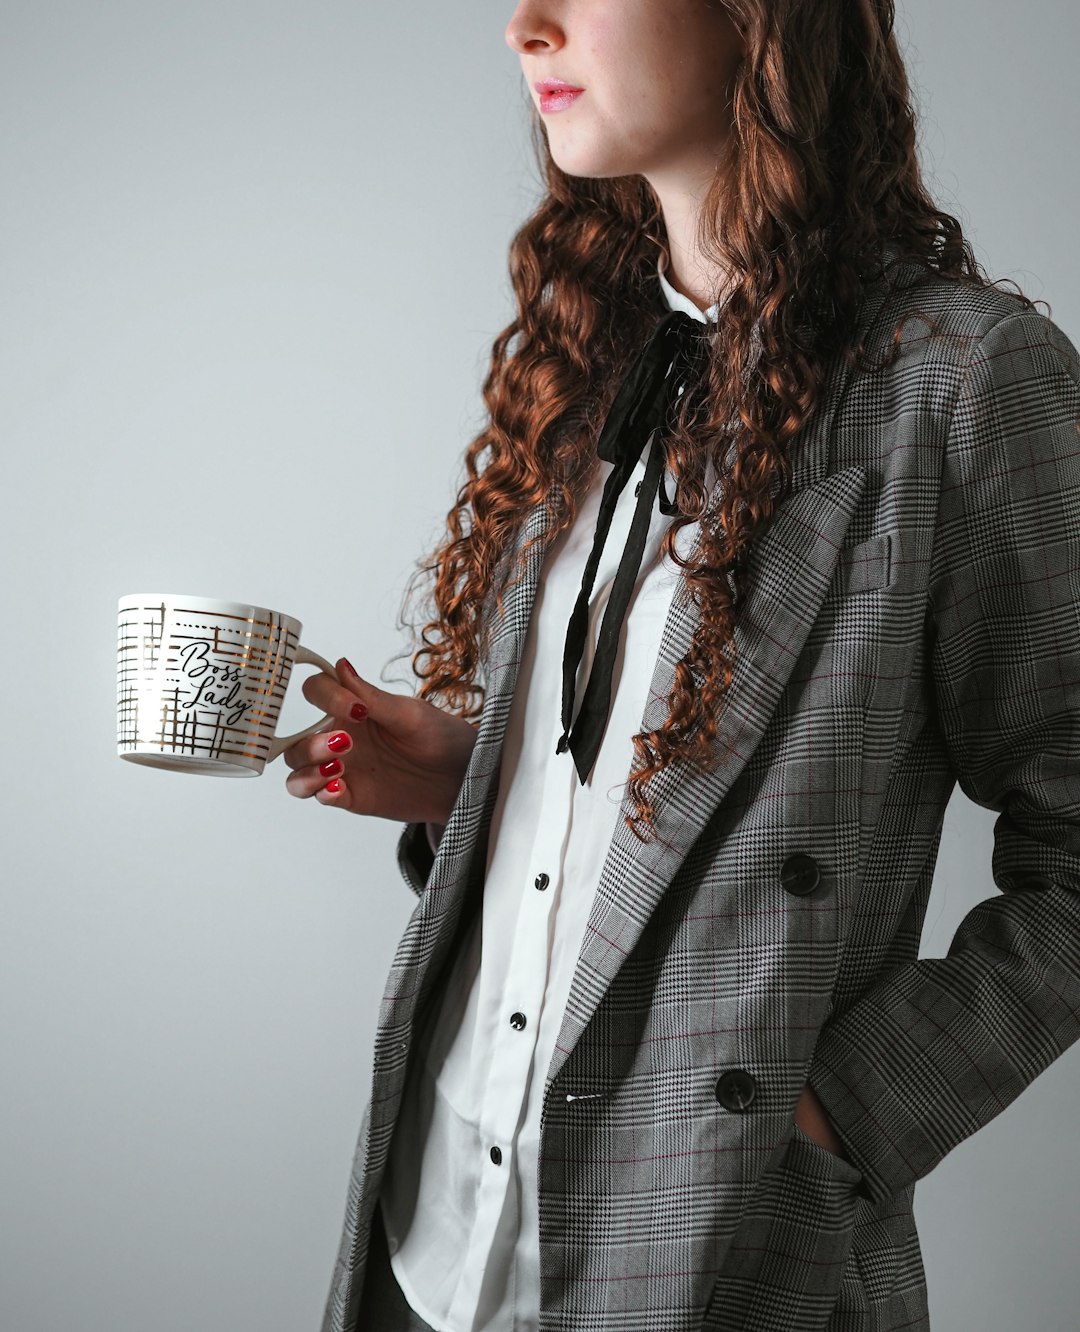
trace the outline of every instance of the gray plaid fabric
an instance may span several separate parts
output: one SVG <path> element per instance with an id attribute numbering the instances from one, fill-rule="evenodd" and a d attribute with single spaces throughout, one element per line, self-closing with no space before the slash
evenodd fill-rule
<path id="1" fill-rule="evenodd" d="M 824 405 L 797 450 L 793 490 L 755 551 L 752 589 L 740 616 L 735 676 L 720 719 L 712 773 L 669 768 L 655 785 L 659 838 L 644 847 L 620 823 L 605 858 L 545 1093 L 539 1173 L 543 1332 L 877 1332 L 928 1327 L 925 1284 L 912 1211 L 913 1186 L 955 1146 L 992 1118 L 1080 1035 L 1080 361 L 1063 332 L 1004 293 L 937 280 L 917 292 L 875 283 L 864 306 L 870 352 L 885 355 L 898 319 L 923 308 L 946 335 L 929 338 L 924 319 L 906 318 L 900 357 L 877 375 L 835 367 Z M 479 896 L 501 746 L 542 557 L 542 542 L 491 624 L 485 706 L 465 782 L 434 859 L 422 825 L 408 824 L 399 843 L 399 866 L 419 899 L 391 967 L 378 1020 L 371 1099 L 365 1110 L 323 1332 L 355 1332 L 372 1214 L 398 1110 L 410 1044 Z M 945 959 L 916 960 L 945 807 L 956 780 L 973 800 L 1000 813 L 985 902 L 967 916 Z M 642 726 L 660 725 L 675 666 L 689 644 L 697 613 L 679 587 L 668 618 Z M 808 1079 L 826 1105 L 851 1159 L 835 1157 L 793 1127 L 793 1106 Z M 541 506 L 527 516 L 518 543 L 546 530 Z"/>

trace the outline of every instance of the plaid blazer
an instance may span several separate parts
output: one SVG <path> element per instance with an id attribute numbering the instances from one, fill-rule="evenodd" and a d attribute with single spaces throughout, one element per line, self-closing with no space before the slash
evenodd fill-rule
<path id="1" fill-rule="evenodd" d="M 862 315 L 870 353 L 880 358 L 903 320 L 900 356 L 877 373 L 834 367 L 822 404 L 794 452 L 793 488 L 752 555 L 752 587 L 739 615 L 736 670 L 721 713 L 710 775 L 676 765 L 654 782 L 658 838 L 644 846 L 619 821 L 598 883 L 544 1097 L 539 1172 L 542 1332 L 880 1332 L 928 1328 L 925 1282 L 912 1210 L 913 1184 L 1006 1105 L 1080 1035 L 1080 361 L 1058 327 L 1005 293 L 941 280 L 910 290 L 911 267 L 896 266 L 867 288 Z M 401 870 L 419 899 L 393 960 L 378 1019 L 371 1097 L 364 1113 L 323 1332 L 355 1332 L 371 1221 L 400 1101 L 412 1036 L 479 899 L 503 736 L 542 559 L 540 541 L 491 624 L 484 705 L 472 759 L 434 860 L 423 825 L 406 825 L 397 850 Z M 916 958 L 946 804 L 957 779 L 969 798 L 999 813 L 985 901 L 964 919 L 945 958 Z M 689 645 L 697 615 L 680 582 L 671 606 L 641 726 L 660 726 L 675 666 Z M 851 1159 L 830 1154 L 793 1126 L 793 1107 L 808 1080 L 823 1101 Z M 527 514 L 509 558 L 551 521 L 541 505 Z"/>

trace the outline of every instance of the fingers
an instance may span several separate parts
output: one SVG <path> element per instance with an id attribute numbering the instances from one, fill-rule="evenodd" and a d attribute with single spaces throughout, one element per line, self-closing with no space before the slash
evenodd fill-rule
<path id="1" fill-rule="evenodd" d="M 342 722 L 342 726 L 300 739 L 284 751 L 283 757 L 291 771 L 286 780 L 286 790 L 298 799 L 314 799 L 321 804 L 351 809 L 351 798 L 346 775 L 346 757 L 353 748 L 358 729 L 371 714 L 386 721 L 388 713 L 392 723 L 397 698 L 361 679 L 346 658 L 340 658 L 336 664 L 341 684 L 323 672 L 310 676 L 303 682 L 302 692 L 311 703 Z"/>
<path id="2" fill-rule="evenodd" d="M 296 798 L 307 799 L 318 794 L 332 782 L 344 779 L 344 764 L 342 759 L 332 757 L 323 762 L 301 767 L 290 773 L 286 780 L 286 790 Z M 332 795 L 339 794 L 336 787 Z"/>
<path id="3" fill-rule="evenodd" d="M 286 779 L 286 790 L 295 797 L 302 799 L 316 798 L 322 804 L 349 804 L 349 795 L 345 778 L 345 757 L 353 748 L 353 738 L 343 730 L 332 730 L 302 739 L 285 751 L 283 756 L 292 771 Z"/>
<path id="4" fill-rule="evenodd" d="M 342 684 L 338 683 L 323 671 L 304 679 L 302 691 L 306 699 L 323 711 L 340 720 L 363 721 L 370 712 L 385 723 L 388 711 L 392 717 L 396 696 L 385 692 L 361 678 L 346 658 L 340 658 L 336 665 Z"/>
<path id="5" fill-rule="evenodd" d="M 325 787 L 316 793 L 316 799 L 320 804 L 329 805 L 348 805 L 349 796 L 344 777 L 336 777 L 328 781 Z"/>
<path id="6" fill-rule="evenodd" d="M 326 763 L 335 758 L 340 759 L 353 748 L 354 739 L 348 730 L 336 728 L 299 739 L 283 751 L 282 757 L 289 768 L 296 771 L 309 767 Z"/>
<path id="7" fill-rule="evenodd" d="M 345 777 L 339 762 L 335 771 L 332 764 L 326 765 L 330 772 L 325 774 L 317 767 L 291 774 L 286 780 L 286 788 L 290 794 L 302 799 L 314 798 L 320 804 L 348 807 L 350 798 Z"/>
<path id="8" fill-rule="evenodd" d="M 286 788 L 290 793 L 302 799 L 314 798 L 318 803 L 328 805 L 348 805 L 349 797 L 344 774 L 339 761 L 336 772 L 331 764 L 326 765 L 330 771 L 326 774 L 321 773 L 320 768 L 306 769 L 299 773 L 292 774 L 286 781 Z"/>

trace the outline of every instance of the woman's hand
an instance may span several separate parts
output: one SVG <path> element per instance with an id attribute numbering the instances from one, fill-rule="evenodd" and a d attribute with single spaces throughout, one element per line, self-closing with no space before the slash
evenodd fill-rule
<path id="1" fill-rule="evenodd" d="M 336 663 L 342 685 L 323 672 L 305 679 L 301 690 L 309 701 L 340 723 L 336 728 L 299 740 L 283 752 L 290 772 L 285 789 L 300 799 L 315 797 L 319 803 L 401 822 L 430 822 L 445 824 L 456 801 L 476 737 L 473 724 L 415 697 L 391 694 L 362 680 L 344 657 Z"/>

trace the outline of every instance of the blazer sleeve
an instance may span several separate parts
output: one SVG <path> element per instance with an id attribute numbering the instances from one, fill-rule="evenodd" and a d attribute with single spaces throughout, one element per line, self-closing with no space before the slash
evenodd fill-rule
<path id="1" fill-rule="evenodd" d="M 963 920 L 944 958 L 920 959 L 890 972 L 823 1030 L 807 1075 L 872 1196 L 883 1200 L 928 1173 L 950 1150 L 997 1115 L 1080 1035 L 1080 433 L 1080 365 L 1075 347 L 1055 325 L 1033 310 L 1004 317 L 978 343 L 958 394 L 949 430 L 931 565 L 927 626 L 930 700 L 960 786 L 973 801 L 998 813 L 991 873 L 1000 892 L 979 904 Z"/>

